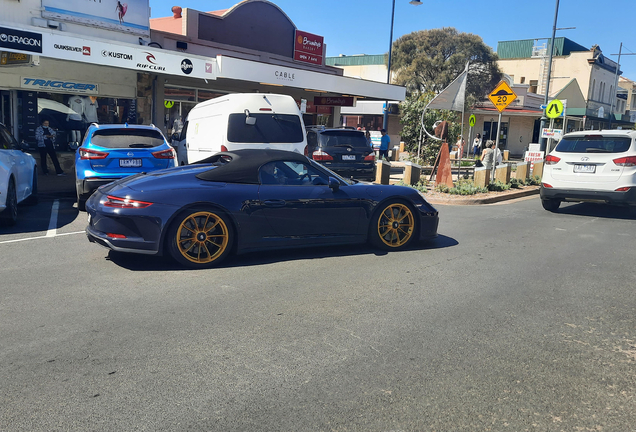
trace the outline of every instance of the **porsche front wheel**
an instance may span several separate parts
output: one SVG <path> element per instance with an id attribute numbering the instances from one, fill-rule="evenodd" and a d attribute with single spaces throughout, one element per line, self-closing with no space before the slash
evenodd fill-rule
<path id="1" fill-rule="evenodd" d="M 410 206 L 402 202 L 394 201 L 385 204 L 375 213 L 370 225 L 369 232 L 370 239 L 373 245 L 386 250 L 397 250 L 405 248 L 412 242 L 415 236 L 416 226 L 414 212 Z"/>
<path id="2" fill-rule="evenodd" d="M 208 268 L 219 264 L 231 252 L 233 241 L 233 229 L 228 217 L 223 213 L 215 209 L 207 210 L 189 210 L 180 214 L 173 223 L 167 237 L 169 253 L 176 261 L 185 266 L 193 268 Z"/>

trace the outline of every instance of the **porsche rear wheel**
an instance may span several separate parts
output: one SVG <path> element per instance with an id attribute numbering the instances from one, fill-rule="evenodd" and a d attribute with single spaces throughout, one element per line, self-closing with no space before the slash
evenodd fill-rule
<path id="1" fill-rule="evenodd" d="M 369 233 L 371 242 L 378 247 L 387 250 L 399 250 L 407 247 L 413 240 L 416 230 L 416 226 L 414 212 L 410 206 L 401 202 L 395 201 L 384 204 L 374 215 L 372 219 Z"/>
<path id="2" fill-rule="evenodd" d="M 4 225 L 11 226 L 16 224 L 17 220 L 18 213 L 18 209 L 17 194 L 13 177 L 11 177 L 8 184 L 6 200 L 5 205 L 5 209 L 0 214 L 0 222 Z"/>
<path id="3" fill-rule="evenodd" d="M 207 210 L 190 210 L 180 214 L 173 223 L 167 237 L 169 254 L 177 261 L 185 266 L 193 268 L 209 268 L 218 264 L 231 252 L 233 241 L 233 228 L 226 215 L 215 209 Z"/>

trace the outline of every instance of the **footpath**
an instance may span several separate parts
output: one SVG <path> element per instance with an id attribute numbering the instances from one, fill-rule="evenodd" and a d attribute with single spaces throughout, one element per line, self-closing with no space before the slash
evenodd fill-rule
<path id="1" fill-rule="evenodd" d="M 66 151 L 57 153 L 58 160 L 66 176 L 55 176 L 55 170 L 48 157 L 49 175 L 43 175 L 42 170 L 38 167 L 38 183 L 39 195 L 43 198 L 75 198 L 76 194 L 75 189 L 74 152 Z M 432 204 L 451 205 L 473 205 L 490 204 L 539 194 L 539 186 L 527 186 L 521 189 L 512 189 L 501 192 L 491 192 L 469 196 L 451 195 L 430 190 L 429 193 L 424 194 L 425 198 Z M 405 161 L 391 161 L 390 184 L 395 184 L 403 180 Z M 40 167 L 39 154 L 35 151 L 31 153 Z M 453 168 L 453 178 L 457 180 L 457 169 Z M 462 170 L 461 176 L 465 175 Z"/>

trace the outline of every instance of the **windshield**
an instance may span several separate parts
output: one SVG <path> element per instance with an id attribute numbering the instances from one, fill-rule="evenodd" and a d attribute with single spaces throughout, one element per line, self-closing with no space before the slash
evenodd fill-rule
<path id="1" fill-rule="evenodd" d="M 595 135 L 588 135 L 584 136 L 579 136 L 565 137 L 560 141 L 555 150 L 559 152 L 574 153 L 619 153 L 627 151 L 630 147 L 631 143 L 631 138 L 627 137 Z"/>
<path id="2" fill-rule="evenodd" d="M 229 142 L 244 143 L 298 143 L 303 142 L 303 131 L 300 118 L 298 115 L 263 113 L 251 114 L 249 115 L 257 121 L 254 125 L 246 124 L 246 115 L 242 113 L 229 114 L 227 138 Z"/>
<path id="3" fill-rule="evenodd" d="M 163 136 L 159 131 L 151 129 L 117 128 L 110 128 L 102 130 L 96 130 L 93 134 L 91 141 L 94 145 L 107 148 L 152 148 L 164 144 L 164 140 Z"/>
<path id="4" fill-rule="evenodd" d="M 327 131 L 319 134 L 319 140 L 321 147 L 351 147 L 368 149 L 369 146 L 363 133 L 362 132 L 354 131 L 341 130 L 339 131 Z"/>
<path id="5" fill-rule="evenodd" d="M 314 161 L 315 160 L 308 159 L 308 160 L 312 166 L 316 167 L 323 171 L 326 171 L 330 177 L 333 177 L 340 181 L 350 185 L 357 183 L 358 183 L 358 181 L 353 179 L 346 179 L 340 176 L 334 172 L 322 165 Z"/>

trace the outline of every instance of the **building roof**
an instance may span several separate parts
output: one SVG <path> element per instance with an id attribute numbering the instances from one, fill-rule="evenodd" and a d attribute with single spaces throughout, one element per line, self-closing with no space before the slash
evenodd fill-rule
<path id="1" fill-rule="evenodd" d="M 531 39 L 507 41 L 499 41 L 497 47 L 497 54 L 500 59 L 530 58 L 537 55 L 534 49 L 537 45 L 537 41 L 546 41 L 545 45 L 547 48 L 550 44 L 550 38 L 545 39 Z M 554 38 L 554 48 L 553 52 L 555 56 L 566 56 L 573 52 L 589 51 L 591 50 L 565 37 Z"/>
<path id="2" fill-rule="evenodd" d="M 376 55 L 369 55 L 364 54 L 360 55 L 356 55 L 348 56 L 343 55 L 336 57 L 325 57 L 325 64 L 331 66 L 356 66 L 379 65 L 386 65 L 387 63 L 386 57 L 384 54 Z"/>

